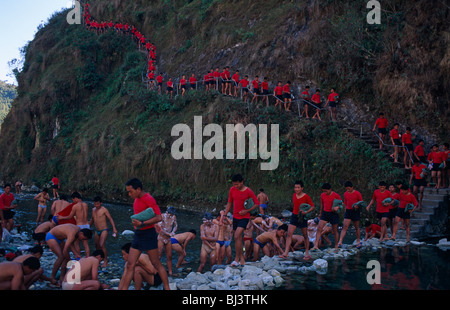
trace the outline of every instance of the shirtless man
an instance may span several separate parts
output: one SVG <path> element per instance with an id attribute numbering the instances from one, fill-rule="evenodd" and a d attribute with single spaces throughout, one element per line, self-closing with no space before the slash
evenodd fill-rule
<path id="1" fill-rule="evenodd" d="M 266 221 L 262 223 L 262 228 L 266 230 L 267 231 L 273 230 L 277 227 L 283 225 L 283 222 L 279 219 L 273 216 L 269 216 L 265 215 L 264 214 L 263 219 Z M 274 229 L 274 223 L 276 226 Z"/>
<path id="2" fill-rule="evenodd" d="M 217 225 L 218 231 L 218 237 L 215 246 L 216 255 L 218 264 L 222 264 L 225 256 L 225 249 L 226 251 L 225 242 L 225 232 L 227 228 L 227 227 L 231 227 L 232 223 L 232 221 L 228 219 L 225 215 L 223 210 L 222 210 L 217 218 L 213 220 L 213 224 Z"/>
<path id="3" fill-rule="evenodd" d="M 259 191 L 261 192 L 257 195 L 257 198 L 260 203 L 260 208 L 259 208 L 261 216 L 262 215 L 264 215 L 268 205 L 269 199 L 267 195 L 266 193 L 265 195 L 264 189 L 261 188 Z"/>
<path id="4" fill-rule="evenodd" d="M 69 250 L 71 249 L 77 259 L 81 257 L 79 245 L 77 240 L 86 240 L 86 241 L 92 237 L 92 232 L 88 229 L 81 229 L 77 225 L 69 224 L 61 224 L 51 229 L 46 236 L 46 242 L 50 249 L 57 257 L 53 267 L 50 279 L 54 280 L 57 272 L 61 266 L 61 275 L 60 279 L 63 279 L 66 271 L 66 265 L 70 258 Z"/>
<path id="5" fill-rule="evenodd" d="M 117 236 L 117 230 L 114 221 L 111 216 L 108 210 L 102 204 L 102 198 L 98 196 L 94 198 L 94 208 L 92 212 L 92 218 L 89 223 L 89 225 L 94 224 L 95 228 L 94 240 L 95 244 L 96 250 L 102 250 L 104 255 L 103 263 L 102 267 L 106 267 L 108 263 L 106 245 L 106 240 L 108 235 L 108 231 L 107 218 L 112 225 L 113 231 L 113 237 Z"/>
<path id="6" fill-rule="evenodd" d="M 212 223 L 213 217 L 209 212 L 206 212 L 203 218 L 203 223 L 200 227 L 200 230 L 202 243 L 200 259 L 200 264 L 197 272 L 202 272 L 207 260 L 209 254 L 211 268 L 216 262 L 216 257 L 215 244 L 218 239 L 218 230 L 216 226 Z"/>
<path id="7" fill-rule="evenodd" d="M 53 279 L 53 281 L 44 274 L 44 270 L 41 266 L 40 268 L 33 272 L 24 276 L 24 284 L 26 288 L 28 288 L 34 283 L 38 280 L 41 281 L 48 281 L 56 285 L 57 281 Z M 35 257 L 39 260 L 41 258 L 43 253 L 43 249 L 40 245 L 36 245 L 36 246 L 30 249 L 29 252 L 30 254 L 21 255 L 17 257 L 13 260 L 13 262 L 22 263 L 27 259 L 31 257 Z"/>
<path id="8" fill-rule="evenodd" d="M 48 189 L 44 188 L 42 192 L 35 196 L 34 199 L 38 201 L 38 213 L 36 221 L 36 226 L 40 225 L 39 224 L 39 223 L 44 222 L 44 217 L 46 213 L 47 203 L 47 201 L 50 201 L 51 199 L 48 193 Z"/>
<path id="9" fill-rule="evenodd" d="M 175 208 L 172 206 L 170 206 L 165 213 L 161 215 L 162 217 L 162 221 L 158 223 L 160 229 L 158 232 L 158 243 L 159 257 L 161 258 L 163 250 L 164 248 L 166 253 L 167 264 L 169 275 L 173 275 L 172 266 L 172 246 L 170 238 L 174 236 L 176 231 L 178 227 L 177 225 L 177 221 L 175 213 Z"/>
<path id="10" fill-rule="evenodd" d="M 60 195 L 60 199 L 54 201 L 51 207 L 51 214 L 54 215 L 55 215 L 66 207 L 70 204 L 67 200 L 67 196 L 65 195 Z"/>
<path id="11" fill-rule="evenodd" d="M 100 250 L 95 250 L 92 256 L 80 259 L 79 261 L 72 261 L 71 269 L 67 272 L 62 283 L 62 290 L 98 290 L 108 288 L 108 286 L 99 282 L 98 277 L 98 268 L 101 261 L 103 260 L 104 256 L 103 252 Z M 79 273 L 78 275 L 75 273 Z"/>
<path id="12" fill-rule="evenodd" d="M 174 235 L 175 236 L 171 237 L 172 248 L 179 256 L 177 263 L 176 268 L 180 268 L 181 265 L 187 263 L 184 259 L 185 259 L 186 255 L 186 247 L 188 243 L 196 237 L 196 230 L 192 229 L 190 231 Z"/>
<path id="13" fill-rule="evenodd" d="M 162 282 L 162 281 L 156 269 L 151 262 L 149 256 L 145 253 L 141 253 L 136 264 L 132 278 L 134 279 L 135 286 L 135 290 L 141 290 L 143 282 L 147 282 L 150 286 L 159 286 Z M 122 256 L 127 263 L 130 249 L 132 243 L 126 243 L 122 248 Z M 127 268 L 125 268 L 122 278 L 127 274 Z M 118 288 L 119 290 L 124 289 L 121 287 L 122 283 L 121 283 Z"/>
<path id="14" fill-rule="evenodd" d="M 88 206 L 86 203 L 82 201 L 81 196 L 78 192 L 74 192 L 71 196 L 72 199 L 75 204 L 72 209 L 71 213 L 67 216 L 58 215 L 57 218 L 58 221 L 63 220 L 67 220 L 72 218 L 76 218 L 76 225 L 81 229 L 91 229 L 88 220 L 87 222 Z M 89 245 L 87 240 L 79 240 L 83 242 L 84 250 L 85 248 L 86 257 L 90 257 L 90 250 Z"/>
<path id="15" fill-rule="evenodd" d="M 49 214 L 48 221 L 41 224 L 35 229 L 33 235 L 32 233 L 32 238 L 37 241 L 37 242 L 40 246 L 42 241 L 43 242 L 45 239 L 46 233 L 50 231 L 52 228 L 56 226 L 56 225 L 52 220 L 52 216 L 50 215 Z"/>
<path id="16" fill-rule="evenodd" d="M 254 241 L 253 256 L 253 261 L 257 261 L 259 258 L 259 252 L 261 248 L 265 255 L 270 256 L 270 252 L 269 247 L 266 247 L 267 243 L 271 243 L 275 246 L 275 250 L 281 255 L 284 251 L 280 246 L 278 242 L 278 238 L 284 237 L 287 231 L 288 227 L 286 224 L 279 226 L 276 230 L 265 232 L 256 237 Z"/>
<path id="17" fill-rule="evenodd" d="M 27 288 L 24 281 L 24 276 L 32 273 L 40 268 L 40 264 L 39 260 L 35 257 L 28 257 L 23 263 L 13 262 L 6 262 L 0 263 L 0 290 L 26 290 Z"/>

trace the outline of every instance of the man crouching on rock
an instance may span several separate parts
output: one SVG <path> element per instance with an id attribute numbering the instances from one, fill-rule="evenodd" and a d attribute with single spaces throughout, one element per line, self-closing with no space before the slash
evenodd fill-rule
<path id="1" fill-rule="evenodd" d="M 94 290 L 107 289 L 109 286 L 105 284 L 101 284 L 98 279 L 98 268 L 100 263 L 104 258 L 104 254 L 102 250 L 95 250 L 92 256 L 85 258 L 80 259 L 79 261 L 72 261 L 71 268 L 66 274 L 62 283 L 62 290 Z"/>

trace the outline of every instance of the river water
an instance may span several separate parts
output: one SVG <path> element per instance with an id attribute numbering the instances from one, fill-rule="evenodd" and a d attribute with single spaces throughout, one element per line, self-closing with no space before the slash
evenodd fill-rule
<path id="1" fill-rule="evenodd" d="M 382 248 L 377 251 L 362 251 L 347 259 L 335 259 L 328 262 L 328 272 L 323 275 L 316 273 L 292 273 L 282 276 L 286 281 L 284 286 L 277 289 L 292 290 L 329 290 L 344 289 L 351 290 L 396 289 L 403 290 L 450 289 L 450 250 L 445 251 L 430 243 L 422 246 L 408 245 Z M 129 219 L 133 213 L 131 205 L 104 203 L 110 212 L 119 234 L 115 239 L 111 231 L 107 241 L 107 247 L 109 260 L 114 269 L 109 269 L 108 279 L 120 278 L 123 270 L 124 262 L 121 253 L 121 247 L 132 240 L 132 236 L 120 234 L 126 230 L 134 230 Z M 177 208 L 178 233 L 185 232 L 191 229 L 197 230 L 197 237 L 188 244 L 186 260 L 189 262 L 179 270 L 174 269 L 178 258 L 177 254 L 173 252 L 173 260 L 174 272 L 180 276 L 184 276 L 191 271 L 196 271 L 199 265 L 201 242 L 199 235 L 199 229 L 202 222 L 202 214 Z M 35 226 L 37 213 L 37 201 L 33 201 L 34 194 L 27 194 L 15 195 L 20 202 L 16 211 L 15 222 L 22 224 L 21 230 L 31 233 Z M 380 262 L 381 270 L 381 285 L 370 285 L 367 281 L 367 275 L 370 270 L 366 265 L 371 259 Z M 350 228 L 344 243 L 352 243 L 355 238 Z M 92 201 L 86 201 L 89 206 L 89 218 L 90 220 L 93 206 Z M 49 202 L 45 219 L 50 213 L 50 204 Z M 93 238 L 90 242 L 92 252 L 94 248 Z M 160 206 L 162 212 L 165 212 L 167 206 Z M 204 271 L 211 270 L 208 262 Z M 165 254 L 161 262 L 166 263 Z M 233 252 L 234 256 L 234 243 L 232 243 Z M 333 243 L 333 238 L 330 234 L 330 239 Z M 5 244 L 0 244 L 1 248 Z"/>

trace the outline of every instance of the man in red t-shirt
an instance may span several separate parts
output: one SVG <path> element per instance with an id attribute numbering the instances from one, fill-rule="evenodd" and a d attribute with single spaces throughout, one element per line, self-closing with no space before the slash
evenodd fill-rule
<path id="1" fill-rule="evenodd" d="M 395 123 L 393 128 L 390 132 L 390 136 L 392 144 L 393 146 L 394 144 L 394 153 L 390 155 L 393 159 L 394 157 L 394 163 L 398 163 L 399 147 L 400 146 L 402 145 L 400 139 L 399 130 L 398 132 L 399 124 L 400 123 Z"/>
<path id="2" fill-rule="evenodd" d="M 329 104 L 330 110 L 329 108 L 330 118 L 334 121 L 336 121 L 336 111 L 337 103 L 339 99 L 339 95 L 336 93 L 334 88 L 332 88 L 327 100 L 327 101 L 324 107 L 326 108 Z"/>
<path id="3" fill-rule="evenodd" d="M 312 103 L 316 106 L 316 111 L 312 118 L 313 119 L 317 118 L 316 117 L 320 120 L 321 120 L 320 116 L 321 102 L 320 89 L 316 89 L 316 91 L 314 95 L 311 98 Z"/>
<path id="4" fill-rule="evenodd" d="M 412 128 L 408 127 L 406 129 L 406 133 L 403 134 L 401 138 L 402 138 L 402 145 L 404 148 L 404 159 L 405 169 L 411 169 L 412 167 L 412 160 L 413 152 L 414 150 L 412 141 L 413 137 L 411 133 L 411 129 Z M 409 160 L 409 165 L 407 165 L 407 160 Z"/>
<path id="5" fill-rule="evenodd" d="M 240 98 L 244 100 L 244 103 L 247 103 L 249 90 L 248 87 L 249 83 L 247 74 L 239 83 L 242 87 L 242 98 Z"/>
<path id="6" fill-rule="evenodd" d="M 365 241 L 374 237 L 379 237 L 381 234 L 381 227 L 377 224 L 371 224 L 368 220 L 365 224 L 365 232 L 366 232 L 364 240 Z"/>
<path id="7" fill-rule="evenodd" d="M 236 70 L 235 74 L 231 77 L 233 85 L 234 93 L 234 97 L 235 97 L 239 96 L 237 94 L 239 87 L 240 77 L 239 70 Z"/>
<path id="8" fill-rule="evenodd" d="M 60 187 L 59 183 L 59 179 L 54 175 L 51 181 L 52 183 L 53 195 L 53 199 L 56 199 L 56 197 L 60 198 L 59 197 L 58 191 Z"/>
<path id="9" fill-rule="evenodd" d="M 303 182 L 299 181 L 296 181 L 294 186 L 293 203 L 293 210 L 288 227 L 288 231 L 286 237 L 286 245 L 284 253 L 279 257 L 287 258 L 290 250 L 290 246 L 292 241 L 292 237 L 297 227 L 301 230 L 305 241 L 304 242 L 305 247 L 304 260 L 307 260 L 311 258 L 311 255 L 309 255 L 309 247 L 308 226 L 308 222 L 304 215 L 306 215 L 314 210 L 314 205 L 310 196 L 303 192 L 304 186 Z M 307 204 L 310 205 L 310 208 L 306 210 L 304 209 L 300 210 L 300 206 L 303 204 Z"/>
<path id="10" fill-rule="evenodd" d="M 339 243 L 337 244 L 341 245 L 351 222 L 352 222 L 355 228 L 356 234 L 356 240 L 357 248 L 361 247 L 362 244 L 360 240 L 360 231 L 359 227 L 360 215 L 360 208 L 358 207 L 353 208 L 353 204 L 363 201 L 362 196 L 360 192 L 354 189 L 352 182 L 348 181 L 344 184 L 346 191 L 344 194 L 344 199 L 345 211 L 344 216 L 343 227 L 340 236 Z"/>
<path id="11" fill-rule="evenodd" d="M 134 214 L 138 214 L 149 208 L 152 208 L 155 215 L 151 218 L 141 221 L 133 218 L 131 223 L 135 228 L 135 234 L 129 251 L 127 263 L 125 267 L 125 271 L 119 285 L 119 289 L 124 290 L 128 290 L 130 284 L 134 274 L 134 270 L 137 263 L 142 252 L 145 252 L 148 256 L 153 266 L 158 272 L 164 286 L 164 290 L 170 290 L 167 272 L 160 261 L 158 249 L 157 233 L 155 229 L 155 225 L 162 220 L 161 212 L 154 198 L 143 190 L 142 182 L 138 178 L 133 178 L 125 183 L 126 189 L 130 198 L 134 199 L 133 208 Z"/>
<path id="12" fill-rule="evenodd" d="M 306 118 L 309 118 L 308 112 L 309 106 L 309 101 L 311 100 L 309 91 L 310 87 L 308 86 L 306 86 L 304 91 L 302 92 L 301 97 L 304 101 L 303 100 L 304 106 L 304 108 L 302 114 L 301 112 L 301 116 L 304 116 L 304 114 Z"/>
<path id="13" fill-rule="evenodd" d="M 387 133 L 388 120 L 384 117 L 384 113 L 380 111 L 379 116 L 376 121 L 373 128 L 373 131 L 375 131 L 376 127 L 378 127 L 379 141 L 379 148 L 382 149 L 383 149 L 383 145 L 384 139 Z"/>
<path id="14" fill-rule="evenodd" d="M 407 185 L 403 184 L 400 189 L 399 201 L 400 203 L 397 212 L 394 225 L 394 229 L 392 237 L 395 240 L 396 233 L 398 229 L 398 225 L 401 219 L 403 221 L 406 228 L 406 234 L 407 236 L 406 241 L 409 242 L 410 236 L 410 216 L 416 208 L 418 204 L 416 199 L 414 195 L 410 191 Z M 406 210 L 407 205 L 411 204 L 414 206 L 412 210 Z"/>
<path id="15" fill-rule="evenodd" d="M 374 191 L 372 199 L 367 207 L 367 212 L 369 212 L 371 206 L 376 202 L 376 213 L 377 217 L 380 221 L 381 231 L 380 242 L 389 239 L 387 235 L 387 227 L 386 223 L 389 217 L 389 205 L 383 204 L 383 201 L 388 198 L 393 198 L 391 192 L 386 189 L 387 184 L 383 180 L 379 184 L 379 188 Z"/>
<path id="16" fill-rule="evenodd" d="M 183 74 L 182 79 L 180 79 L 180 82 L 179 87 L 182 91 L 182 96 L 183 98 L 186 90 L 186 83 L 187 81 L 185 75 L 184 76 Z"/>
<path id="17" fill-rule="evenodd" d="M 431 151 L 428 156 L 428 160 L 429 162 L 432 166 L 431 172 L 431 176 L 434 181 L 436 185 L 435 188 L 437 189 L 441 188 L 441 178 L 442 170 L 446 168 L 446 163 L 447 155 L 439 150 L 439 146 L 436 144 L 434 144 Z"/>
<path id="18" fill-rule="evenodd" d="M 290 111 L 290 107 L 292 103 L 292 98 L 291 94 L 290 87 L 291 82 L 290 81 L 286 81 L 288 82 L 283 86 L 283 95 L 284 101 L 285 111 Z"/>
<path id="19" fill-rule="evenodd" d="M 259 202 L 256 196 L 252 190 L 243 184 L 243 177 L 239 174 L 234 174 L 231 179 L 233 186 L 230 188 L 228 202 L 224 214 L 228 214 L 233 206 L 233 226 L 235 245 L 235 259 L 230 266 L 235 266 L 244 265 L 245 261 L 243 253 L 243 241 L 242 239 L 244 230 L 245 230 L 250 219 L 250 212 L 259 207 Z M 245 203 L 248 199 L 252 199 L 254 204 L 251 208 L 247 209 L 246 210 Z"/>
<path id="20" fill-rule="evenodd" d="M 338 245 L 339 235 L 337 228 L 339 221 L 338 207 L 333 207 L 334 201 L 337 200 L 342 200 L 338 194 L 332 190 L 331 184 L 325 182 L 322 186 L 321 202 L 320 215 L 319 214 L 320 220 L 317 229 L 316 237 L 315 242 L 313 249 L 318 249 L 318 247 L 324 227 L 326 223 L 330 223 L 332 226 L 332 232 L 334 236 L 335 249 L 338 249 Z"/>
<path id="21" fill-rule="evenodd" d="M 264 77 L 263 82 L 262 80 L 260 87 L 261 85 L 261 93 L 263 96 L 262 101 L 266 100 L 266 105 L 268 108 L 269 104 L 269 99 L 268 97 L 269 93 L 269 89 L 268 78 L 266 77 Z"/>
<path id="22" fill-rule="evenodd" d="M 418 161 L 416 161 L 413 166 L 411 170 L 411 173 L 410 184 L 413 184 L 413 192 L 419 202 L 418 207 L 420 212 L 422 208 L 422 206 L 423 192 L 427 184 L 426 179 L 421 176 L 423 169 L 424 169 L 428 168 L 423 164 L 422 164 Z M 420 196 L 418 195 L 420 192 Z"/>
<path id="23" fill-rule="evenodd" d="M 256 103 L 258 103 L 258 98 L 260 95 L 261 94 L 260 89 L 259 77 L 257 75 L 254 80 L 251 83 L 254 95 L 253 96 L 251 103 L 253 104 L 253 102 L 256 98 Z"/>
<path id="24" fill-rule="evenodd" d="M 193 75 L 189 78 L 189 84 L 190 82 L 191 89 L 196 89 L 196 84 L 197 80 L 195 76 L 195 74 L 191 74 Z"/>
<path id="25" fill-rule="evenodd" d="M 14 196 L 11 192 L 11 186 L 8 182 L 4 187 L 4 192 L 0 196 L 0 218 L 1 222 L 0 229 L 1 230 L 0 237 L 0 242 L 2 236 L 3 228 L 6 228 L 9 232 L 14 227 L 14 223 L 13 219 L 14 213 L 12 210 L 17 206 L 17 204 L 13 204 L 14 200 Z"/>
<path id="26" fill-rule="evenodd" d="M 283 89 L 281 81 L 278 81 L 278 83 L 274 90 L 274 92 L 273 94 L 276 99 L 275 108 L 278 104 L 279 106 L 281 111 L 281 103 L 283 103 Z"/>

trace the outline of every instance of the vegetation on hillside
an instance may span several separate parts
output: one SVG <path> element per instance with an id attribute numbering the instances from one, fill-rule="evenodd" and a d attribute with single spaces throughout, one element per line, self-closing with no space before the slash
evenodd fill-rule
<path id="1" fill-rule="evenodd" d="M 125 199 L 123 184 L 130 177 L 139 176 L 154 195 L 184 202 L 198 202 L 219 205 L 225 203 L 231 175 L 239 171 L 255 191 L 262 186 L 278 206 L 291 205 L 292 183 L 301 178 L 317 204 L 321 183 L 328 181 L 342 193 L 344 181 L 351 180 L 367 198 L 380 180 L 392 181 L 402 177 L 402 173 L 368 145 L 330 122 L 300 121 L 295 114 L 280 112 L 273 108 L 250 108 L 241 101 L 199 91 L 182 98 L 171 99 L 147 90 L 142 83 L 141 75 L 146 63 L 145 54 L 137 50 L 130 38 L 111 31 L 98 35 L 76 25 L 68 25 L 63 12 L 53 16 L 27 47 L 24 68 L 18 76 L 19 97 L 5 121 L 6 126 L 0 139 L 0 146 L 5 152 L 0 153 L 2 179 L 10 181 L 18 177 L 41 186 L 47 183 L 55 173 L 61 178 L 63 191 L 78 190 L 89 195 L 100 194 L 109 198 Z M 395 38 L 403 45 L 404 35 L 415 21 L 410 19 L 412 3 L 396 0 L 394 6 L 383 11 L 383 21 L 393 12 L 399 13 L 394 22 L 380 26 L 357 28 L 361 16 L 365 19 L 366 8 L 352 6 L 348 0 L 337 5 L 332 1 L 220 1 L 180 1 L 115 1 L 91 0 L 91 10 L 95 19 L 128 22 L 142 31 L 157 47 L 159 69 L 174 77 L 192 72 L 199 73 L 216 66 L 238 68 L 245 74 L 263 74 L 282 80 L 292 79 L 297 83 L 308 81 L 326 89 L 333 85 L 371 109 L 384 109 L 386 114 L 413 122 L 421 114 L 408 112 L 417 98 L 404 97 L 402 106 L 398 105 L 397 96 L 406 96 L 422 90 L 420 71 L 412 90 L 397 89 L 396 93 L 385 97 L 392 85 L 383 85 L 395 72 L 410 80 L 409 67 L 399 67 L 389 71 L 392 62 L 386 42 Z M 174 139 L 170 134 L 172 126 L 179 123 L 192 124 L 194 115 L 203 116 L 204 123 L 280 124 L 280 166 L 274 171 L 260 171 L 258 160 L 174 160 L 169 152 Z M 442 25 L 441 15 L 435 16 L 434 8 L 422 14 L 432 14 L 431 22 L 424 20 L 424 28 L 434 24 L 436 33 L 440 33 Z M 437 130 L 445 129 L 449 122 L 443 122 L 437 127 L 426 113 L 416 122 Z M 423 103 L 431 107 L 447 95 L 436 90 L 440 97 L 426 89 L 423 93 L 430 100 Z M 442 77 L 445 66 L 433 78 L 440 88 L 448 81 Z M 436 58 L 426 58 L 429 65 L 441 59 L 443 51 L 440 45 L 435 52 Z M 441 105 L 437 111 L 445 111 L 437 117 L 445 119 L 446 108 Z M 381 76 L 383 69 L 390 72 Z M 422 39 L 415 44 L 425 44 Z"/>
<path id="2" fill-rule="evenodd" d="M 8 113 L 11 107 L 13 101 L 17 95 L 16 91 L 16 87 L 13 85 L 8 84 L 2 81 L 0 81 L 0 126 Z"/>

